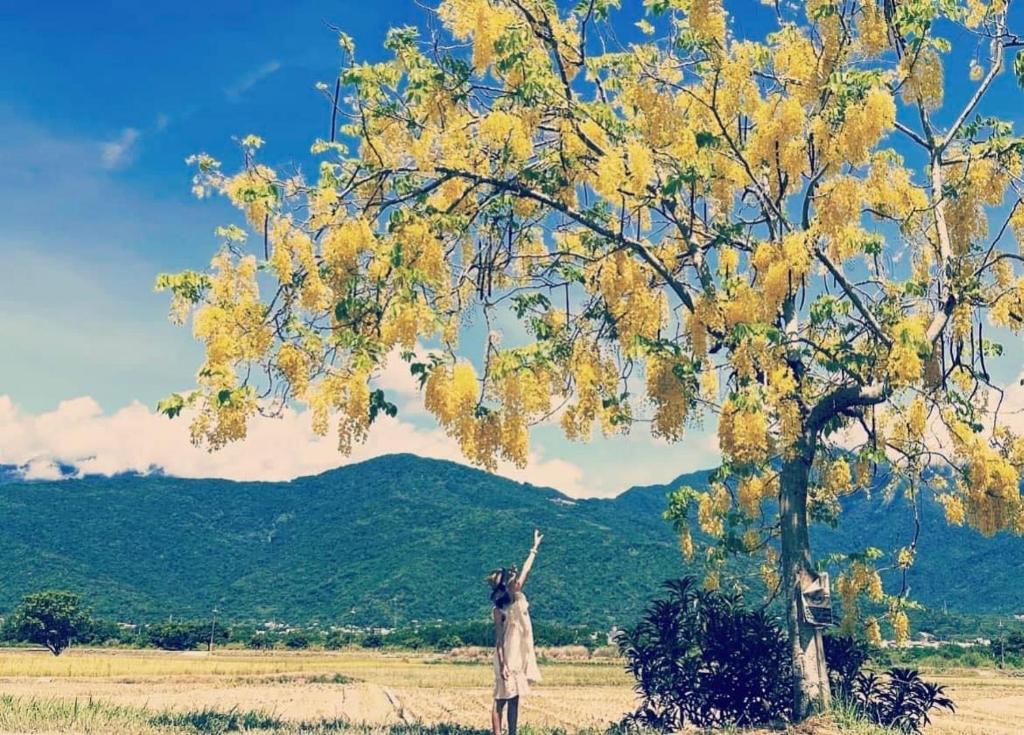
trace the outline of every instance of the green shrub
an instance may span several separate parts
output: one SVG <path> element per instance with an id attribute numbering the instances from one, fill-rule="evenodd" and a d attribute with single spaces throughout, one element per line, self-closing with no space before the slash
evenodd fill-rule
<path id="1" fill-rule="evenodd" d="M 627 729 L 644 728 L 675 732 L 691 724 L 699 727 L 748 726 L 788 719 L 791 709 L 791 673 L 786 635 L 766 611 L 745 609 L 741 596 L 702 590 L 692 577 L 666 582 L 667 596 L 652 602 L 637 625 L 620 633 L 617 642 L 641 697 L 639 708 L 620 723 Z"/>
<path id="2" fill-rule="evenodd" d="M 945 693 L 945 687 L 922 680 L 917 671 L 910 669 L 894 668 L 887 671 L 884 678 L 872 673 L 859 675 L 853 685 L 852 698 L 854 705 L 874 723 L 905 733 L 919 733 L 930 721 L 929 713 L 934 709 L 946 709 L 951 712 L 955 711 L 954 703 Z"/>

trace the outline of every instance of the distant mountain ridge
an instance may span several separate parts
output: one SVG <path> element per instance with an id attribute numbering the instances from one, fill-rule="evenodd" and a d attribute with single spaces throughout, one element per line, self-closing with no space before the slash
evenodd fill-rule
<path id="1" fill-rule="evenodd" d="M 150 476 L 89 477 L 55 482 L 10 482 L 0 485 L 0 610 L 10 609 L 24 593 L 51 586 L 81 590 L 100 615 L 126 620 L 207 617 L 214 608 L 229 619 L 390 625 L 418 620 L 483 618 L 489 607 L 484 577 L 493 567 L 521 563 L 535 525 L 546 533 L 529 593 L 536 617 L 564 623 L 619 624 L 631 621 L 663 580 L 686 572 L 672 528 L 660 518 L 668 490 L 683 484 L 704 485 L 708 472 L 687 473 L 668 485 L 631 488 L 613 499 L 571 499 L 555 490 L 518 483 L 458 464 L 408 455 L 390 455 L 289 482 L 263 483 Z M 1024 560 L 1024 539 L 1008 536 L 985 539 L 967 529 L 947 527 L 935 503 L 923 503 L 920 561 L 909 576 L 917 600 L 963 612 L 1023 611 L 1024 589 L 1011 576 Z M 888 513 L 881 499 L 851 503 L 838 530 L 815 528 L 815 554 L 874 545 L 893 549 L 909 535 L 909 514 Z M 978 575 L 950 573 L 960 570 L 979 569 Z"/>

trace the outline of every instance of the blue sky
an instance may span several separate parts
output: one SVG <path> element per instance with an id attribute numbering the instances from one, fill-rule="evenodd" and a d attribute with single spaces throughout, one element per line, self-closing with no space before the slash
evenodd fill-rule
<path id="1" fill-rule="evenodd" d="M 158 2 L 16 4 L 0 10 L 0 157 L 6 173 L 0 179 L 3 225 L 0 235 L 0 345 L 0 440 L 0 462 L 45 462 L 37 474 L 46 477 L 48 456 L 87 462 L 97 471 L 141 469 L 157 461 L 179 474 L 278 478 L 322 469 L 343 459 L 288 422 L 265 431 L 264 443 L 277 447 L 284 440 L 306 461 L 257 460 L 261 447 L 235 448 L 224 457 L 203 458 L 187 449 L 184 422 L 169 425 L 147 414 L 160 397 L 189 386 L 201 356 L 188 331 L 168 324 L 166 297 L 152 292 L 154 274 L 205 264 L 215 250 L 214 227 L 238 219 L 221 200 L 198 202 L 191 195 L 187 156 L 202 149 L 231 162 L 237 149 L 232 139 L 255 131 L 268 140 L 267 155 L 298 156 L 327 128 L 326 105 L 313 84 L 334 79 L 340 56 L 332 24 L 354 37 L 363 58 L 374 59 L 389 26 L 423 22 L 427 13 L 410 0 L 382 2 Z M 526 473 L 504 468 L 504 473 L 582 494 L 606 494 L 636 483 L 668 480 L 688 468 L 713 464 L 710 436 L 697 434 L 685 446 L 665 447 L 642 437 L 581 445 L 567 443 L 554 428 L 535 431 L 537 454 Z M 411 397 L 401 429 L 380 437 L 358 456 L 406 449 L 456 458 Z M 132 437 L 149 436 L 143 450 Z"/>
<path id="2" fill-rule="evenodd" d="M 205 264 L 215 249 L 214 226 L 238 220 L 224 202 L 194 200 L 185 157 L 202 149 L 231 162 L 237 148 L 231 139 L 255 132 L 266 139 L 269 157 L 299 156 L 328 127 L 327 107 L 313 84 L 335 78 L 339 52 L 331 24 L 353 36 L 363 59 L 378 56 L 388 26 L 423 22 L 427 13 L 411 0 L 307 2 L 114 2 L 17 3 L 0 11 L 0 158 L 1 162 L 0 301 L 0 461 L 30 461 L 40 454 L 100 456 L 88 437 L 117 428 L 137 435 L 144 424 L 161 443 L 185 442 L 180 423 L 173 431 L 147 414 L 161 396 L 188 387 L 201 356 L 188 331 L 166 322 L 167 299 L 151 291 L 154 274 Z M 583 494 L 607 494 L 632 484 L 668 480 L 682 471 L 713 465 L 717 458 L 709 431 L 695 431 L 684 443 L 670 447 L 643 437 L 571 445 L 552 427 L 534 433 L 538 453 L 531 473 L 509 473 Z M 340 459 L 318 445 L 306 464 L 280 463 L 261 476 L 253 447 L 226 460 L 176 460 L 177 455 L 139 450 L 98 466 L 109 472 L 158 461 L 187 474 L 276 477 L 320 469 Z M 368 452 L 413 448 L 449 457 L 451 448 L 438 440 L 410 397 L 405 429 Z M 758 1 L 729 4 L 749 33 L 767 11 Z M 621 33 L 629 35 L 639 14 L 639 0 L 625 0 Z M 292 430 L 296 447 L 309 445 L 310 437 L 282 426 L 266 436 L 276 446 Z M 952 96 L 967 95 L 966 59 L 961 70 L 952 69 Z M 4 440 L 3 416 L 7 416 L 7 436 L 34 435 L 16 454 Z M 1001 107 L 1016 111 L 1020 97 L 1009 80 Z M 52 436 L 70 424 L 78 428 L 75 437 Z"/>

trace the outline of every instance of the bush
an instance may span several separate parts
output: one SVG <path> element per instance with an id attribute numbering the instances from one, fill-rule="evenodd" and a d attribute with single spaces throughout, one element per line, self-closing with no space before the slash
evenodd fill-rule
<path id="1" fill-rule="evenodd" d="M 929 711 L 940 708 L 955 712 L 954 702 L 945 695 L 945 687 L 922 680 L 917 671 L 910 669 L 894 668 L 887 671 L 885 680 L 875 674 L 858 674 L 853 686 L 852 700 L 856 707 L 869 719 L 877 724 L 905 733 L 919 733 L 923 727 L 930 723 Z"/>
<path id="2" fill-rule="evenodd" d="M 339 650 L 352 645 L 356 642 L 356 637 L 352 632 L 337 630 L 332 630 L 326 636 L 324 640 L 324 647 L 328 650 Z"/>
<path id="3" fill-rule="evenodd" d="M 272 648 L 274 643 L 274 639 L 264 631 L 254 631 L 246 642 L 247 647 L 254 650 L 263 650 Z"/>
<path id="4" fill-rule="evenodd" d="M 676 732 L 688 725 L 715 727 L 726 725 L 750 726 L 789 718 L 791 703 L 791 668 L 785 634 L 764 610 L 746 610 L 740 596 L 702 590 L 691 576 L 666 583 L 667 597 L 652 602 L 637 626 L 618 635 L 618 643 L 628 671 L 636 678 L 636 690 L 642 697 L 639 708 L 621 722 L 628 729 L 643 727 Z"/>
<path id="5" fill-rule="evenodd" d="M 851 699 L 854 685 L 863 667 L 871 659 L 871 652 L 869 646 L 864 642 L 851 637 L 826 635 L 824 639 L 824 647 L 831 691 L 832 696 L 843 700 Z"/>
<path id="6" fill-rule="evenodd" d="M 209 623 L 190 621 L 182 622 L 166 622 L 148 626 L 146 630 L 146 637 L 150 645 L 161 649 L 174 651 L 191 650 L 202 644 L 209 645 L 211 627 Z M 215 643 L 221 643 L 227 639 L 222 627 L 219 632 L 215 630 Z"/>
<path id="7" fill-rule="evenodd" d="M 313 642 L 313 638 L 307 631 L 301 630 L 293 630 L 286 633 L 282 640 L 285 647 L 291 650 L 302 650 L 310 648 Z"/>

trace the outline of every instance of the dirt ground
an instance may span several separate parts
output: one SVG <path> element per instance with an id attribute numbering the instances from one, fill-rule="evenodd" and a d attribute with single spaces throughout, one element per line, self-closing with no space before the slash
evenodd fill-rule
<path id="1" fill-rule="evenodd" d="M 35 653 L 0 663 L 0 693 L 22 697 L 92 699 L 159 710 L 261 710 L 289 720 L 343 719 L 374 724 L 449 722 L 486 728 L 491 698 L 488 664 L 457 662 L 434 656 L 390 656 L 365 654 L 224 654 L 200 657 L 193 654 L 74 651 L 63 661 L 36 658 Z M 599 663 L 562 661 L 541 666 L 547 678 L 522 702 L 520 722 L 570 729 L 603 726 L 620 718 L 633 705 L 634 695 L 620 667 L 614 661 Z M 991 671 L 933 672 L 929 677 L 946 685 L 958 707 L 956 715 L 939 715 L 928 732 L 932 735 L 1019 735 L 1024 732 L 1024 679 Z"/>

